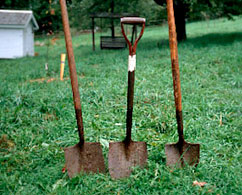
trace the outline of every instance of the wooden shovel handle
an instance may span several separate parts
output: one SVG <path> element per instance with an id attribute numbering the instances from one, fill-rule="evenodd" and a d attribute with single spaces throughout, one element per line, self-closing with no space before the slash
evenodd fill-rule
<path id="1" fill-rule="evenodd" d="M 172 68 L 173 85 L 174 91 L 174 95 L 176 110 L 176 115 L 178 127 L 179 141 L 180 142 L 184 142 L 183 129 L 182 109 L 182 98 L 181 93 L 180 76 L 178 58 L 177 36 L 176 31 L 175 20 L 174 15 L 173 0 L 166 0 L 167 2 L 168 23 L 169 27 L 169 34 L 170 52 Z"/>
<path id="2" fill-rule="evenodd" d="M 80 142 L 82 145 L 84 142 L 84 136 L 83 123 L 81 106 L 79 90 L 78 86 L 78 82 L 76 68 L 73 50 L 72 44 L 72 40 L 70 30 L 69 24 L 68 15 L 66 4 L 66 0 L 59 0 L 61 8 L 62 19 L 64 32 L 65 36 L 65 40 L 68 57 L 68 62 L 70 75 L 72 88 L 74 105 L 77 123 Z"/>

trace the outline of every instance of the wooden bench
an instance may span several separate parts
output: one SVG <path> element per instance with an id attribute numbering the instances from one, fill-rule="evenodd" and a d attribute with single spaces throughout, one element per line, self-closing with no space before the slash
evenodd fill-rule
<path id="1" fill-rule="evenodd" d="M 119 37 L 105 36 L 101 36 L 100 39 L 100 45 L 101 49 L 122 49 L 127 47 L 127 45 L 125 39 L 123 37 Z"/>

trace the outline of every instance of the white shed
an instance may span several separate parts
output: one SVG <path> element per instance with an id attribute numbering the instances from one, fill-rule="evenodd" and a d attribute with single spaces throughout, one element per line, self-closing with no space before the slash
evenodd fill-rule
<path id="1" fill-rule="evenodd" d="M 0 58 L 17 58 L 27 56 L 33 56 L 34 54 L 34 30 L 38 30 L 40 28 L 39 27 L 33 15 L 33 11 L 15 10 L 0 10 Z"/>

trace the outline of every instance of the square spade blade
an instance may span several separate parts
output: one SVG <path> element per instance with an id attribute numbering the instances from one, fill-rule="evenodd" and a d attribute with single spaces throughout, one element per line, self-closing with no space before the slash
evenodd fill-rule
<path id="1" fill-rule="evenodd" d="M 71 178 L 73 177 L 82 171 L 88 173 L 104 173 L 105 171 L 104 156 L 103 158 L 102 149 L 100 143 L 94 142 L 90 143 L 85 141 L 83 145 L 77 144 L 75 145 L 64 149 L 66 164 L 66 168 L 68 172 L 68 176 Z"/>
<path id="2" fill-rule="evenodd" d="M 145 142 L 135 142 L 133 141 L 128 144 L 124 142 L 117 142 L 109 143 L 109 152 L 108 156 L 109 170 L 111 177 L 115 179 L 124 178 L 122 177 L 127 177 L 130 175 L 132 171 L 132 167 L 137 166 L 144 167 L 147 163 L 147 146 Z"/>
<path id="3" fill-rule="evenodd" d="M 193 166 L 191 165 L 195 165 L 196 166 L 199 162 L 200 145 L 198 144 L 193 144 L 185 142 L 182 144 L 177 144 L 179 143 L 171 144 L 166 144 L 165 147 L 165 151 L 167 159 L 166 165 L 170 166 L 183 167 L 187 164 Z M 183 153 L 181 152 L 182 150 L 183 152 Z"/>

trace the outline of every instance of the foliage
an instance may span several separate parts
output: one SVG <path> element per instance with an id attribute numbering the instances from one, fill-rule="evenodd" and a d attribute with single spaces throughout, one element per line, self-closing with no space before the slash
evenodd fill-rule
<path id="1" fill-rule="evenodd" d="M 30 10 L 28 9 L 33 10 L 34 15 L 36 18 L 40 28 L 39 32 L 47 32 L 51 33 L 53 31 L 60 29 L 61 25 L 61 18 L 59 2 L 58 0 L 47 0 L 43 1 L 29 0 L 25 1 L 21 0 L 2 0 L 0 4 L 0 8 L 9 9 L 18 9 L 22 10 L 25 9 Z"/>
<path id="2" fill-rule="evenodd" d="M 233 15 L 238 15 L 242 14 L 242 10 L 241 9 L 242 5 L 242 1 L 240 0 L 174 0 L 174 4 L 176 4 L 179 2 L 181 2 L 187 6 L 186 17 L 187 18 L 191 20 L 199 20 L 204 19 L 206 20 L 214 18 L 223 17 L 225 16 L 231 19 Z M 166 0 L 153 0 L 158 4 L 163 6 L 166 2 Z"/>
<path id="3" fill-rule="evenodd" d="M 70 18 L 72 22 L 73 26 L 74 26 L 80 29 L 90 29 L 91 25 L 91 21 L 89 17 L 91 12 L 92 13 L 96 13 L 107 12 L 111 13 L 111 0 L 107 1 L 97 0 L 89 0 L 75 1 L 73 0 L 71 5 L 70 6 Z M 161 23 L 161 21 L 166 12 L 162 11 L 163 9 L 155 4 L 153 1 L 147 0 L 133 0 L 129 1 L 123 0 L 121 1 L 114 1 L 114 13 L 126 13 L 137 14 L 147 19 L 147 25 Z M 102 21 L 103 25 L 110 26 L 110 21 L 106 19 Z M 119 25 L 119 20 L 115 20 L 117 26 L 118 23 Z M 100 26 L 100 22 L 98 20 L 96 24 Z"/>
<path id="4" fill-rule="evenodd" d="M 57 0 L 47 0 L 43 1 L 29 0 L 24 1 L 22 0 L 0 0 L 0 9 L 29 9 L 33 10 L 39 24 L 40 28 L 39 32 L 58 31 L 62 28 L 59 1 Z M 225 16 L 232 18 L 232 15 L 237 15 L 241 14 L 242 0 L 176 0 L 173 2 L 184 2 L 187 6 L 187 18 L 191 20 L 210 19 Z M 124 0 L 114 0 L 114 12 L 119 13 L 137 13 L 141 16 L 147 18 L 147 25 L 154 24 L 161 24 L 162 20 L 166 20 L 166 13 L 165 0 L 132 0 L 128 1 Z M 90 29 L 91 25 L 91 22 L 89 17 L 90 13 L 97 12 L 111 12 L 111 4 L 112 0 L 102 1 L 104 0 L 67 0 L 71 26 L 79 30 L 82 29 Z M 110 23 L 106 19 L 103 24 Z M 157 6 L 156 2 L 164 6 Z"/>
<path id="5" fill-rule="evenodd" d="M 26 1 L 16 0 L 3 0 L 0 4 L 0 8 L 9 9 L 29 9 L 33 10 L 40 27 L 40 32 L 57 31 L 62 28 L 60 8 L 58 0 L 39 1 L 31 0 Z M 71 26 L 77 29 L 90 29 L 91 26 L 90 13 L 99 12 L 111 12 L 110 8 L 111 0 L 106 1 L 96 0 L 68 0 L 67 3 L 69 11 L 69 15 Z M 114 1 L 115 5 L 114 12 L 117 13 L 128 12 L 133 13 L 137 13 L 142 16 L 147 18 L 148 22 L 147 24 L 154 22 L 161 21 L 161 16 L 163 13 L 161 12 L 162 8 L 158 7 L 153 1 L 145 0 L 135 0 L 129 1 L 123 0 L 121 1 Z"/>
<path id="6" fill-rule="evenodd" d="M 241 101 L 242 73 L 242 30 L 241 17 L 231 21 L 224 19 L 192 23 L 187 24 L 189 36 L 187 41 L 179 44 L 179 57 L 183 100 L 184 126 L 185 139 L 192 143 L 201 143 L 200 163 L 197 168 L 189 167 L 182 169 L 169 169 L 165 164 L 164 144 L 177 141 L 176 123 L 172 84 L 170 57 L 167 26 L 147 28 L 137 48 L 137 61 L 134 104 L 133 139 L 147 142 L 149 155 L 147 169 L 141 170 L 136 167 L 130 178 L 113 181 L 108 174 L 86 175 L 81 175 L 70 180 L 62 170 L 65 164 L 63 149 L 78 142 L 70 81 L 68 77 L 68 66 L 64 67 L 66 79 L 62 82 L 58 81 L 59 75 L 60 53 L 65 52 L 65 46 L 63 37 L 55 38 L 56 42 L 51 45 L 49 51 L 49 71 L 47 76 L 44 66 L 46 59 L 46 46 L 35 46 L 39 56 L 12 60 L 0 60 L 0 172 L 0 194 L 140 194 L 240 194 L 242 181 L 241 150 L 241 117 L 242 105 Z M 107 165 L 107 142 L 121 140 L 125 137 L 126 96 L 127 86 L 127 64 L 128 50 L 92 51 L 90 33 L 73 37 L 73 43 L 75 54 L 82 104 L 86 141 L 101 141 Z M 47 40 L 39 37 L 38 41 L 46 44 Z M 205 184 L 203 188 L 194 183 Z M 57 80 L 48 80 L 52 77 Z"/>

